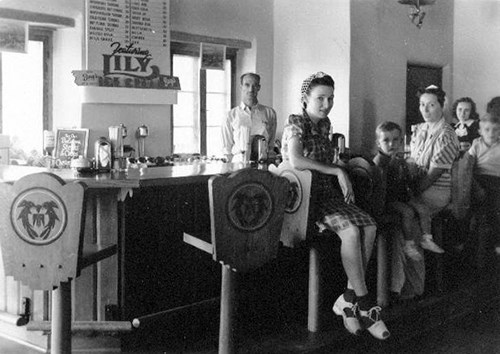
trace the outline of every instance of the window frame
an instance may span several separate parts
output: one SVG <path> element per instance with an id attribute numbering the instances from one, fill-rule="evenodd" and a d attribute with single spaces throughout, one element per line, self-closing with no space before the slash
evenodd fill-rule
<path id="1" fill-rule="evenodd" d="M 50 28 L 34 26 L 29 26 L 29 40 L 35 41 L 39 41 L 43 43 L 43 95 L 42 99 L 43 103 L 43 130 L 52 130 L 53 122 L 53 94 L 52 90 L 53 74 L 53 35 L 54 29 Z M 2 90 L 3 90 L 1 70 L 0 71 L 0 134 L 3 134 L 3 113 Z M 2 53 L 0 53 L 0 69 L 2 64 Z"/>
<path id="2" fill-rule="evenodd" d="M 206 69 L 199 69 L 199 89 L 200 87 L 199 105 L 200 133 L 199 150 L 201 155 L 207 155 L 207 138 L 206 91 L 207 84 L 206 81 Z M 195 57 L 200 57 L 200 43 L 192 43 L 172 41 L 170 44 L 170 55 L 171 71 L 173 74 L 173 59 L 174 55 L 183 55 Z M 231 107 L 235 106 L 236 98 L 236 65 L 238 48 L 226 47 L 226 60 L 230 60 L 231 66 Z M 173 153 L 174 130 L 173 119 L 174 119 L 173 108 L 171 106 L 171 118 L 169 121 L 170 140 L 171 144 L 170 148 Z"/>

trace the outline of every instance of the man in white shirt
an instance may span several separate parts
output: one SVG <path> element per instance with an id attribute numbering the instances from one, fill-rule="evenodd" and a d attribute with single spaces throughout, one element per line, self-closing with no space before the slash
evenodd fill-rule
<path id="1" fill-rule="evenodd" d="M 259 104 L 257 98 L 260 87 L 260 76 L 254 73 L 245 73 L 240 78 L 241 102 L 239 106 L 235 107 L 229 111 L 222 124 L 223 153 L 229 162 L 233 161 L 248 161 L 251 153 L 252 138 L 258 135 L 263 136 L 266 140 L 268 155 L 272 155 L 274 147 L 276 131 L 276 114 L 273 108 Z"/>

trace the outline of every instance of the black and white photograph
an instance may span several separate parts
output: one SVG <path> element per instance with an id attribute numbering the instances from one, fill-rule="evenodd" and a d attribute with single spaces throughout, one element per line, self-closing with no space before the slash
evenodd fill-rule
<path id="1" fill-rule="evenodd" d="M 229 354 L 500 353 L 500 85 L 500 0 L 0 0 L 0 354 L 72 353 Z"/>

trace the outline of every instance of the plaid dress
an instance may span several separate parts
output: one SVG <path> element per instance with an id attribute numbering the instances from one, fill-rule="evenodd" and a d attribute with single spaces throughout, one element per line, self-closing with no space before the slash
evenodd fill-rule
<path id="1" fill-rule="evenodd" d="M 353 204 L 348 204 L 344 201 L 344 197 L 336 176 L 322 174 L 316 171 L 312 171 L 311 203 L 312 207 L 312 216 L 321 229 L 327 228 L 336 231 L 342 230 L 354 225 L 358 227 L 364 227 L 376 224 L 373 218 L 360 208 Z M 303 156 L 319 162 L 329 164 L 333 161 L 334 155 L 334 148 L 328 137 L 331 124 L 329 118 L 323 118 L 315 125 L 304 110 L 302 115 L 290 115 L 285 124 L 282 141 L 282 152 L 284 160 L 288 160 L 288 142 L 291 137 L 298 136 L 303 144 Z"/>

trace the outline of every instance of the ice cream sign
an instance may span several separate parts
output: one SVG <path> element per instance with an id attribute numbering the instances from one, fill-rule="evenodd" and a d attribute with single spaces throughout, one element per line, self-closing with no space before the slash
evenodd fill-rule
<path id="1" fill-rule="evenodd" d="M 169 30 L 168 1 L 162 0 L 152 2 L 143 0 L 88 0 L 87 13 L 87 52 L 88 70 L 74 70 L 75 84 L 83 86 L 95 86 L 170 89 L 180 89 L 178 78 L 164 74 L 169 72 Z"/>

